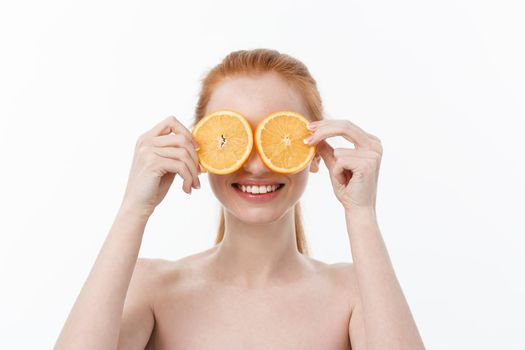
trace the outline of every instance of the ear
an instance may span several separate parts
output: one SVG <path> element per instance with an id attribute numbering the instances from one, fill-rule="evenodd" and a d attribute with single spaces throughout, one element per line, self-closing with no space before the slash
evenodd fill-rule
<path id="1" fill-rule="evenodd" d="M 311 162 L 310 167 L 310 172 L 314 173 L 318 172 L 319 168 L 320 160 L 321 160 L 321 156 L 317 153 L 315 153 L 314 157 Z"/>

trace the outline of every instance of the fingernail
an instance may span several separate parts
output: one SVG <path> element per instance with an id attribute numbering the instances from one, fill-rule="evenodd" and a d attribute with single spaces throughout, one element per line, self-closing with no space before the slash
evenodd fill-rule
<path id="1" fill-rule="evenodd" d="M 307 144 L 311 142 L 313 138 L 313 136 L 310 136 L 306 138 L 303 140 L 304 143 Z"/>
<path id="2" fill-rule="evenodd" d="M 316 123 L 315 125 L 314 122 L 311 122 L 307 124 L 307 128 L 311 130 L 315 130 L 317 127 Z"/>

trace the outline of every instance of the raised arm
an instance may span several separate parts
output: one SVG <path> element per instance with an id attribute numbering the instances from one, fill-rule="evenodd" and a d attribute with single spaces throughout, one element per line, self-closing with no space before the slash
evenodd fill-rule
<path id="1" fill-rule="evenodd" d="M 183 188 L 186 193 L 191 194 L 191 187 L 200 188 L 198 159 L 195 149 L 197 145 L 188 129 L 183 126 L 175 117 L 169 117 L 141 136 L 137 142 L 125 194 L 120 208 L 106 239 L 64 325 L 55 345 L 55 349 L 83 349 L 112 350 L 122 346 L 127 349 L 145 348 L 155 321 L 143 287 L 147 284 L 147 267 L 143 262 L 136 264 L 146 224 L 154 209 L 163 200 L 177 173 L 184 179 Z"/>
<path id="2" fill-rule="evenodd" d="M 378 177 L 383 148 L 379 138 L 367 132 L 348 120 L 325 120 L 310 123 L 309 127 L 315 131 L 306 142 L 317 145 L 317 151 L 321 156 L 329 171 L 334 192 L 344 209 L 355 274 L 360 296 L 352 311 L 349 324 L 349 335 L 353 349 L 415 350 L 424 349 L 424 345 L 420 336 L 416 325 L 397 279 L 376 220 L 376 198 Z M 356 148 L 333 148 L 323 139 L 333 136 L 342 136 L 354 144 Z"/>
<path id="3" fill-rule="evenodd" d="M 118 214 L 91 270 L 78 296 L 55 345 L 55 349 L 116 349 L 123 311 L 124 302 L 128 288 L 136 263 L 147 218 L 141 215 L 123 208 Z"/>

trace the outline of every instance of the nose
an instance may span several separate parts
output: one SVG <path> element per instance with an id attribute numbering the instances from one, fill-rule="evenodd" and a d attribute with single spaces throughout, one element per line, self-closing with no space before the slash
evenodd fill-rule
<path id="1" fill-rule="evenodd" d="M 253 174 L 257 175 L 264 174 L 270 172 L 270 169 L 268 169 L 262 160 L 256 148 L 257 147 L 253 147 L 250 155 L 243 165 L 244 170 Z"/>

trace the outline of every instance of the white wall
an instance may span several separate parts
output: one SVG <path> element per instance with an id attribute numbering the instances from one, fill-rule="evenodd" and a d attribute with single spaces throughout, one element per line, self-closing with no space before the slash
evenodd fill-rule
<path id="1" fill-rule="evenodd" d="M 109 229 L 125 188 L 135 140 L 139 135 L 170 114 L 190 125 L 201 76 L 231 51 L 261 47 L 274 48 L 303 60 L 317 80 L 329 116 L 348 119 L 382 139 L 384 148 L 377 205 L 379 223 L 401 283 L 428 349 L 525 349 L 525 291 L 524 156 L 525 93 L 524 4 L 519 1 L 418 0 L 329 2 L 299 1 L 268 1 L 249 4 L 244 1 L 111 1 L 54 1 L 15 1 L 0 4 L 0 237 L 0 330 L 3 347 L 11 349 L 51 348 Z M 189 196 L 182 192 L 179 177 L 148 224 L 140 256 L 176 259 L 212 246 L 219 207 L 204 175 L 202 189 Z M 343 216 L 324 166 L 318 176 L 313 175 L 302 200 L 311 255 L 326 262 L 352 261 Z M 334 137 L 331 144 L 353 146 Z"/>

